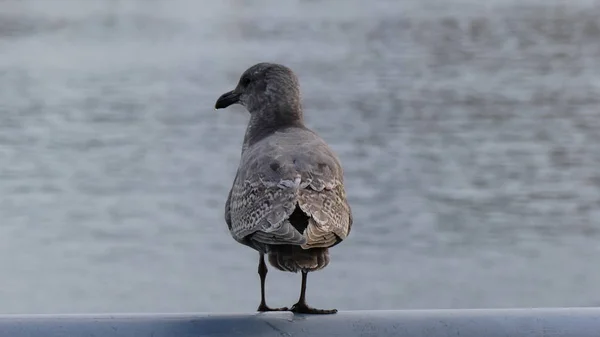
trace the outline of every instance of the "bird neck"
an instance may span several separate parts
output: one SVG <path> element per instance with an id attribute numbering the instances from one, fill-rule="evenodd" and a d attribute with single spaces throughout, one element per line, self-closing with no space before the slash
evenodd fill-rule
<path id="1" fill-rule="evenodd" d="M 302 111 L 300 107 L 293 109 L 289 107 L 283 109 L 279 107 L 274 109 L 266 109 L 262 111 L 251 112 L 251 116 L 246 131 L 244 139 L 244 149 L 279 130 L 294 127 L 305 128 L 304 124 Z"/>

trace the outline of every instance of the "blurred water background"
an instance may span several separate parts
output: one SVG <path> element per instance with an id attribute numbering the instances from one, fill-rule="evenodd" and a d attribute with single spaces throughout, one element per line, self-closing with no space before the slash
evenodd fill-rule
<path id="1" fill-rule="evenodd" d="M 248 116 L 240 106 L 214 111 L 215 98 L 234 87 L 242 71 L 260 61 L 281 62 L 293 68 L 300 77 L 307 123 L 324 137 L 342 158 L 355 223 L 350 238 L 332 250 L 332 264 L 308 278 L 308 300 L 312 305 L 342 309 L 388 309 L 565 306 L 586 306 L 600 303 L 600 1 L 514 0 L 293 1 L 95 0 L 1 0 L 0 5 L 0 313 L 255 311 L 260 296 L 256 253 L 232 240 L 223 219 L 223 206 L 238 164 L 242 138 Z M 268 303 L 274 306 L 292 305 L 299 294 L 300 275 L 271 271 L 267 279 Z"/>

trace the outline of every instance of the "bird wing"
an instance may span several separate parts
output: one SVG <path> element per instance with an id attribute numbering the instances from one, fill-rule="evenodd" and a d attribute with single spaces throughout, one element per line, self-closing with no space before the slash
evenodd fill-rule
<path id="1" fill-rule="evenodd" d="M 230 208 L 231 203 L 231 199 L 233 188 L 231 188 L 228 194 L 227 200 L 225 204 L 225 208 L 224 215 L 225 221 L 230 231 L 232 229 L 231 214 L 231 206 Z M 235 176 L 234 181 L 237 179 L 237 174 L 236 177 Z"/>
<path id="2" fill-rule="evenodd" d="M 268 244 L 293 244 L 300 245 L 304 248 L 329 247 L 346 238 L 350 231 L 352 223 L 351 211 L 346 199 L 343 183 L 343 172 L 338 159 L 324 141 L 310 130 L 302 129 L 294 129 L 290 131 L 279 131 L 248 148 L 244 151 L 228 204 L 232 235 L 239 241 L 253 233 L 253 239 Z M 304 233 L 299 233 L 288 220 L 297 205 L 309 216 L 309 224 Z"/>

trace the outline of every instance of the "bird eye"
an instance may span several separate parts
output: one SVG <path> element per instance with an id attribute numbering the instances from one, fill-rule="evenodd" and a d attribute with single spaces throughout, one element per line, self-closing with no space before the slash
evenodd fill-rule
<path id="1" fill-rule="evenodd" d="M 242 86 L 247 87 L 250 83 L 251 81 L 249 77 L 244 77 L 242 80 Z"/>

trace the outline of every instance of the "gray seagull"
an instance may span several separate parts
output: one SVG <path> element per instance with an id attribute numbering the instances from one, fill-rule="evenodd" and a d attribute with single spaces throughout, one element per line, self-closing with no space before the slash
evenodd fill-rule
<path id="1" fill-rule="evenodd" d="M 225 205 L 225 220 L 232 236 L 236 241 L 259 251 L 258 271 L 261 283 L 261 301 L 257 311 L 291 311 L 297 313 L 320 314 L 334 314 L 338 309 L 317 309 L 309 306 L 305 299 L 307 273 L 319 270 L 327 266 L 330 260 L 328 249 L 338 244 L 348 236 L 353 222 L 343 183 L 343 172 L 339 159 L 325 141 L 304 124 L 298 79 L 289 67 L 272 63 L 259 63 L 246 70 L 242 75 L 235 89 L 220 96 L 215 105 L 216 110 L 240 103 L 249 111 L 250 117 L 244 138 L 239 166 Z M 268 270 L 264 259 L 265 253 L 273 267 L 282 271 L 302 273 L 301 293 L 298 302 L 290 308 L 268 308 L 265 299 L 265 278 Z"/>

